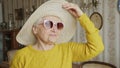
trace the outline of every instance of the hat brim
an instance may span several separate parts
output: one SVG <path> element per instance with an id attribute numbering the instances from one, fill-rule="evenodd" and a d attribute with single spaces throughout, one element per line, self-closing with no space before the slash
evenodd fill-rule
<path id="1" fill-rule="evenodd" d="M 24 25 L 16 37 L 16 39 L 20 44 L 27 45 L 34 44 L 36 41 L 36 39 L 33 33 L 32 32 L 32 27 L 35 22 L 39 19 L 40 19 L 45 16 L 51 15 L 59 17 L 62 21 L 64 25 L 64 27 L 61 33 L 59 38 L 56 42 L 56 43 L 60 43 L 67 42 L 72 38 L 75 33 L 76 29 L 76 20 L 69 12 L 62 8 L 62 4 L 66 2 L 67 1 L 61 0 L 50 0 L 52 1 L 48 1 L 43 4 L 37 9 L 35 11 L 28 19 L 25 23 Z"/>

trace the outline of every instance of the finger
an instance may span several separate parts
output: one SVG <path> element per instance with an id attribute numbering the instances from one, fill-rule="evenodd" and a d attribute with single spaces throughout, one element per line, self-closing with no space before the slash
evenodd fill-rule
<path id="1" fill-rule="evenodd" d="M 64 8 L 71 6 L 67 3 L 65 3 L 61 6 Z"/>
<path id="2" fill-rule="evenodd" d="M 77 5 L 72 3 L 66 3 L 68 4 L 64 4 L 63 7 L 63 8 L 70 9 L 71 8 L 76 9 Z"/>
<path id="3" fill-rule="evenodd" d="M 75 11 L 75 8 L 70 6 L 65 6 L 67 7 L 63 7 L 67 10 Z"/>
<path id="4" fill-rule="evenodd" d="M 76 13 L 77 12 L 74 12 L 70 10 L 67 11 L 72 14 L 74 17 L 78 17 Z"/>

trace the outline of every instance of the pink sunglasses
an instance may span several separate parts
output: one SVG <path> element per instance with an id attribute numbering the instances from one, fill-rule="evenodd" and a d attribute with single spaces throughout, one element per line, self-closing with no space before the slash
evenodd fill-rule
<path id="1" fill-rule="evenodd" d="M 57 27 L 58 31 L 59 30 L 63 29 L 64 26 L 63 23 L 59 22 L 57 23 L 53 23 L 53 21 L 48 20 L 44 20 L 43 23 L 45 28 L 50 29 L 54 26 L 53 25 Z"/>

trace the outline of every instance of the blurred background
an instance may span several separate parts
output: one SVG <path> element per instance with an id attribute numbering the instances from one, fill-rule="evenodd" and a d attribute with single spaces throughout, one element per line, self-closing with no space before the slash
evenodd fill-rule
<path id="1" fill-rule="evenodd" d="M 101 61 L 113 64 L 114 65 L 118 67 L 116 68 L 120 68 L 120 0 L 68 0 L 66 1 L 72 2 L 78 4 L 81 9 L 87 14 L 94 23 L 99 30 L 103 40 L 105 47 L 105 48 L 104 52 L 99 55 L 93 59 L 90 60 L 92 60 Z M 49 0 L 0 0 L 0 62 L 6 61 L 8 60 L 7 56 L 7 52 L 10 50 L 18 49 L 22 47 L 24 47 L 23 46 L 17 43 L 15 38 L 17 33 L 18 33 L 20 29 L 24 24 L 25 22 L 28 18 L 40 5 Z M 77 25 L 78 27 L 76 28 L 78 28 L 75 35 L 71 40 L 71 41 L 82 42 L 86 42 L 85 33 L 84 29 L 83 29 L 79 23 Z"/>

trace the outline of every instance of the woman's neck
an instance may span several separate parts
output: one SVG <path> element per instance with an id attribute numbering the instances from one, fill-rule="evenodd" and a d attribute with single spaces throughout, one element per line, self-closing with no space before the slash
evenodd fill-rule
<path id="1" fill-rule="evenodd" d="M 38 50 L 45 50 L 43 51 L 48 50 L 49 50 L 53 48 L 55 45 L 56 44 L 50 44 L 44 43 L 40 41 L 38 42 L 36 42 L 33 47 L 34 48 Z"/>

